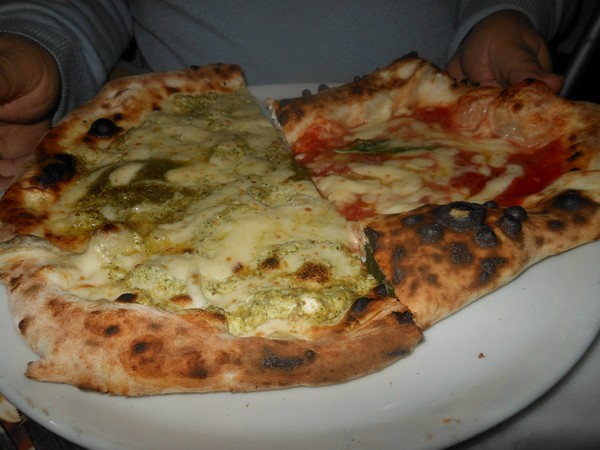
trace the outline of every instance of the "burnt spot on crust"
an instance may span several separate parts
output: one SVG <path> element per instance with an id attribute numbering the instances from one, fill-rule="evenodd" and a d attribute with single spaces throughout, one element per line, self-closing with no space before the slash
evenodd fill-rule
<path id="1" fill-rule="evenodd" d="M 280 356 L 276 355 L 271 348 L 265 348 L 265 356 L 260 363 L 262 367 L 269 369 L 276 369 L 286 371 L 291 371 L 305 364 L 305 362 L 311 362 L 315 357 L 315 352 L 311 350 L 307 350 L 303 356 L 296 357 Z"/>
<path id="2" fill-rule="evenodd" d="M 414 323 L 412 314 L 408 311 L 398 312 L 400 311 L 395 311 L 392 313 L 397 322 L 402 325 L 406 324 L 410 324 Z"/>
<path id="3" fill-rule="evenodd" d="M 120 331 L 120 326 L 117 324 L 112 324 L 114 325 L 110 325 L 104 329 L 103 334 L 106 336 L 112 336 L 117 335 Z"/>
<path id="4" fill-rule="evenodd" d="M 51 312 L 53 316 L 57 317 L 69 308 L 69 305 L 64 301 L 59 298 L 52 298 L 46 303 L 47 309 Z"/>
<path id="5" fill-rule="evenodd" d="M 483 203 L 483 205 L 484 207 L 489 209 L 493 208 L 497 208 L 498 207 L 498 203 L 495 201 L 491 200 Z"/>
<path id="6" fill-rule="evenodd" d="M 392 253 L 391 259 L 393 263 L 395 263 L 401 260 L 405 257 L 407 253 L 405 247 L 403 246 L 395 246 Z"/>
<path id="7" fill-rule="evenodd" d="M 51 187 L 63 182 L 70 181 L 76 175 L 77 165 L 75 156 L 67 153 L 59 153 L 41 166 L 41 172 L 35 178 L 36 183 L 44 187 Z"/>
<path id="8" fill-rule="evenodd" d="M 556 219 L 552 220 L 548 220 L 547 225 L 548 229 L 553 230 L 561 230 L 565 228 L 565 224 L 563 221 Z"/>
<path id="9" fill-rule="evenodd" d="M 423 243 L 428 244 L 433 244 L 439 241 L 443 238 L 444 232 L 443 226 L 438 223 L 433 223 L 429 224 L 423 224 L 417 228 L 417 233 Z"/>
<path id="10" fill-rule="evenodd" d="M 423 214 L 414 214 L 406 216 L 402 219 L 402 221 L 403 225 L 411 227 L 418 225 L 424 222 L 424 218 L 425 219 Z"/>
<path id="11" fill-rule="evenodd" d="M 281 261 L 276 257 L 271 256 L 267 258 L 260 262 L 259 267 L 260 269 L 265 270 L 273 270 L 279 268 L 281 264 Z"/>
<path id="12" fill-rule="evenodd" d="M 24 279 L 24 275 L 21 274 L 14 277 L 10 278 L 9 282 L 9 286 L 11 290 L 11 291 L 17 289 L 21 283 Z"/>
<path id="13" fill-rule="evenodd" d="M 427 283 L 433 286 L 437 286 L 439 285 L 439 281 L 437 275 L 435 274 L 428 274 L 425 279 Z"/>
<path id="14" fill-rule="evenodd" d="M 190 370 L 188 374 L 190 378 L 201 379 L 205 379 L 207 378 L 209 374 L 207 369 L 202 365 L 198 364 L 191 366 Z"/>
<path id="15" fill-rule="evenodd" d="M 460 265 L 469 264 L 473 260 L 473 256 L 465 243 L 455 242 L 450 244 L 450 262 L 454 265 Z"/>
<path id="16" fill-rule="evenodd" d="M 27 333 L 27 329 L 30 322 L 30 319 L 26 318 L 24 318 L 20 320 L 18 324 L 18 328 L 22 335 L 24 335 Z"/>
<path id="17" fill-rule="evenodd" d="M 114 121 L 108 118 L 99 118 L 93 122 L 86 134 L 100 138 L 109 138 L 113 136 L 118 133 L 121 129 Z"/>
<path id="18" fill-rule="evenodd" d="M 129 303 L 133 303 L 135 302 L 137 298 L 137 294 L 135 293 L 124 293 L 118 296 L 115 300 L 116 302 Z"/>
<path id="19" fill-rule="evenodd" d="M 500 257 L 489 257 L 481 260 L 479 277 L 478 278 L 478 282 L 481 284 L 485 284 L 490 281 L 495 274 L 498 268 L 507 262 L 506 258 Z"/>
<path id="20" fill-rule="evenodd" d="M 151 346 L 151 343 L 143 341 L 139 342 L 135 342 L 132 347 L 132 350 L 134 354 L 141 354 L 149 350 Z"/>
<path id="21" fill-rule="evenodd" d="M 551 204 L 555 207 L 567 211 L 577 211 L 589 204 L 589 201 L 577 192 L 573 190 L 568 190 L 556 196 Z"/>
<path id="22" fill-rule="evenodd" d="M 474 242 L 479 246 L 485 248 L 494 247 L 498 244 L 498 240 L 496 235 L 492 228 L 485 224 L 483 224 L 476 227 L 474 235 Z"/>
<path id="23" fill-rule="evenodd" d="M 406 277 L 406 272 L 400 267 L 394 267 L 393 270 L 391 281 L 393 285 L 398 285 L 403 282 L 403 281 Z"/>
<path id="24" fill-rule="evenodd" d="M 472 229 L 484 224 L 487 214 L 487 210 L 483 205 L 465 202 L 453 202 L 446 205 L 440 206 L 436 208 L 432 211 L 438 223 L 443 225 L 454 231 L 462 232 Z"/>
<path id="25" fill-rule="evenodd" d="M 397 348 L 397 349 L 390 351 L 387 354 L 388 357 L 393 358 L 397 358 L 402 356 L 410 352 L 404 348 Z"/>
<path id="26" fill-rule="evenodd" d="M 521 221 L 510 215 L 504 214 L 498 221 L 498 225 L 504 234 L 510 237 L 514 237 L 518 236 L 522 229 Z"/>
<path id="27" fill-rule="evenodd" d="M 393 288 L 386 283 L 384 282 L 380 282 L 374 289 L 373 287 L 373 292 L 375 296 L 380 298 L 382 297 L 386 297 L 390 295 L 393 295 Z"/>
<path id="28" fill-rule="evenodd" d="M 504 214 L 513 218 L 520 222 L 528 219 L 528 214 L 526 210 L 522 207 L 517 205 L 508 207 L 504 210 Z"/>
<path id="29" fill-rule="evenodd" d="M 329 269 L 324 265 L 319 263 L 311 262 L 305 262 L 299 269 L 296 273 L 296 277 L 304 281 L 312 281 L 320 284 L 324 284 L 328 282 L 330 277 Z"/>
<path id="30" fill-rule="evenodd" d="M 366 297 L 358 297 L 354 302 L 351 307 L 350 311 L 353 313 L 358 314 L 363 313 L 371 302 L 372 301 L 370 298 Z"/>

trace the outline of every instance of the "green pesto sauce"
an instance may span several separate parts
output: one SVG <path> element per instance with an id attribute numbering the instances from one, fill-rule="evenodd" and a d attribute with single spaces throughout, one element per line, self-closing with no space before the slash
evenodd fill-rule
<path id="1" fill-rule="evenodd" d="M 333 322 L 345 311 L 349 308 L 352 303 L 359 295 L 354 289 L 350 289 L 343 286 L 332 286 L 323 289 L 311 290 L 304 287 L 295 288 L 291 287 L 260 290 L 253 295 L 250 303 L 240 306 L 236 309 L 225 313 L 227 318 L 230 333 L 240 336 L 250 333 L 266 321 L 274 319 L 284 320 L 290 323 L 292 333 L 294 329 L 294 323 L 300 320 L 305 324 L 321 325 Z"/>
<path id="2" fill-rule="evenodd" d="M 111 220 L 128 223 L 136 221 L 134 206 L 145 204 L 161 204 L 160 208 L 151 208 L 153 222 L 170 222 L 177 218 L 176 213 L 182 214 L 185 206 L 191 202 L 197 193 L 191 189 L 176 189 L 163 178 L 169 170 L 180 167 L 182 163 L 165 159 L 148 160 L 129 183 L 115 186 L 111 184 L 110 179 L 111 170 L 106 170 L 89 189 L 86 195 L 78 201 L 74 208 L 73 219 L 73 227 L 77 229 L 97 229 L 109 221 L 102 213 L 103 208 L 110 207 L 115 216 Z M 145 218 L 137 217 L 138 221 L 148 222 L 148 208 L 142 208 Z"/>

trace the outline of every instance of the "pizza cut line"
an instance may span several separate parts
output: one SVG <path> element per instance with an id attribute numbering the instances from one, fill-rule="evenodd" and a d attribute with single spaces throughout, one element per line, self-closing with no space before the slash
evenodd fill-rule
<path id="1" fill-rule="evenodd" d="M 16 330 L 41 359 L 30 363 L 25 374 L 32 379 L 73 384 L 84 389 L 131 396 L 184 392 L 247 391 L 338 383 L 382 369 L 412 351 L 429 326 L 506 283 L 538 260 L 600 238 L 597 107 L 558 99 L 540 84 L 528 81 L 505 91 L 456 83 L 446 73 L 411 55 L 354 82 L 294 99 L 268 101 L 276 127 L 265 116 L 249 92 L 239 66 L 219 64 L 182 71 L 138 76 L 110 82 L 94 99 L 72 112 L 40 141 L 33 160 L 0 200 L 0 279 L 6 287 Z"/>

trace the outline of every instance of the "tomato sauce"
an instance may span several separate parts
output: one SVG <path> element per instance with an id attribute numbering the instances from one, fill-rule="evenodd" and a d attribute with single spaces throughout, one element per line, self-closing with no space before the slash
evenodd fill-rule
<path id="1" fill-rule="evenodd" d="M 376 215 L 376 210 L 374 206 L 365 202 L 360 199 L 356 199 L 353 203 L 344 205 L 339 212 L 348 220 L 355 221 L 370 217 Z"/>
<path id="2" fill-rule="evenodd" d="M 524 175 L 515 179 L 505 191 L 494 199 L 500 206 L 520 205 L 525 197 L 538 193 L 568 171 L 566 150 L 562 144 L 557 141 L 553 141 L 533 154 L 527 153 L 519 153 L 512 155 L 509 159 L 508 163 L 521 165 L 524 170 Z"/>
<path id="3" fill-rule="evenodd" d="M 456 125 L 452 118 L 452 112 L 447 106 L 436 106 L 432 107 L 420 108 L 415 109 L 412 116 L 416 120 L 427 123 L 435 123 L 440 125 L 444 129 L 456 129 Z"/>
<path id="4" fill-rule="evenodd" d="M 337 123 L 323 120 L 315 120 L 298 139 L 294 145 L 293 152 L 297 155 L 303 155 L 302 163 L 308 163 L 314 160 L 321 154 L 329 150 L 336 148 L 340 148 L 347 144 L 344 139 L 348 132 L 344 127 Z"/>

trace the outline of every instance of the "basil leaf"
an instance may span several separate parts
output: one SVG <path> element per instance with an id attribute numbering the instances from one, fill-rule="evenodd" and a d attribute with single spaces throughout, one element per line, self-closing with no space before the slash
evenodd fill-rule
<path id="1" fill-rule="evenodd" d="M 333 150 L 336 153 L 348 153 L 371 154 L 375 154 L 390 153 L 395 154 L 418 150 L 432 150 L 438 147 L 433 145 L 425 146 L 393 146 L 389 139 L 375 141 L 362 139 L 355 139 L 350 147 L 342 148 Z"/>

